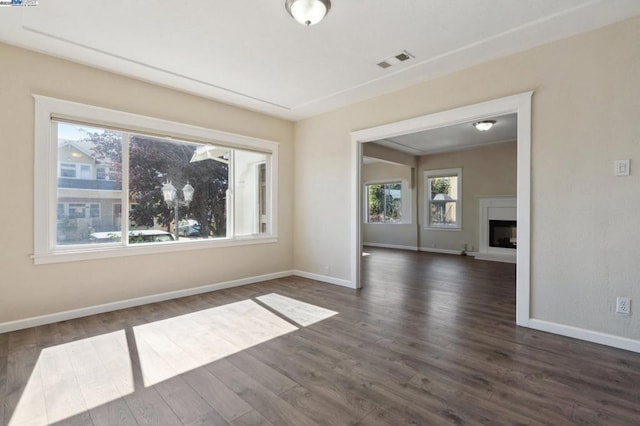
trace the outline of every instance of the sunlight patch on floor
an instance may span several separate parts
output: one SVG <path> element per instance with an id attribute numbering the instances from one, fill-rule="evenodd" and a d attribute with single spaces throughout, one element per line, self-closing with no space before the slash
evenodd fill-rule
<path id="1" fill-rule="evenodd" d="M 256 298 L 261 302 L 276 311 L 292 320 L 296 323 L 302 326 L 308 326 L 331 317 L 337 314 L 337 312 L 280 295 L 275 293 L 272 293 Z"/>
<path id="2" fill-rule="evenodd" d="M 273 293 L 256 298 L 269 309 L 252 300 L 245 300 L 133 327 L 132 333 L 120 330 L 42 349 L 8 425 L 45 425 L 67 419 L 135 392 L 137 386 L 149 387 L 243 350 L 294 331 L 297 327 L 268 309 L 273 310 L 302 326 L 308 326 L 337 314 L 337 312 Z"/>
<path id="3" fill-rule="evenodd" d="M 299 329 L 250 299 L 135 327 L 134 331 L 145 386 L 151 386 L 175 376 L 197 368 L 237 352 Z"/>
<path id="4" fill-rule="evenodd" d="M 17 425 L 44 425 L 59 421 L 117 399 L 134 391 L 131 363 L 124 330 L 114 332 L 42 349 L 29 380 L 21 396 L 13 415 L 8 424 L 12 426 Z"/>

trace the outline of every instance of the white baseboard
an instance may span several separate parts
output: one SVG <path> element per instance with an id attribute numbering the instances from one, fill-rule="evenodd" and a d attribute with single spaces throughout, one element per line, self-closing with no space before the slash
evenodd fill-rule
<path id="1" fill-rule="evenodd" d="M 294 270 L 290 274 L 297 276 L 327 283 L 341 286 L 349 288 L 354 288 L 351 281 L 332 277 L 325 275 L 312 273 L 298 270 Z"/>
<path id="2" fill-rule="evenodd" d="M 474 257 L 478 260 L 494 261 L 499 262 L 517 264 L 517 259 L 515 255 L 512 256 L 510 255 L 491 254 L 485 253 L 476 253 Z"/>
<path id="3" fill-rule="evenodd" d="M 528 319 L 527 327 L 538 330 L 591 342 L 613 347 L 630 351 L 640 353 L 640 341 L 622 337 L 600 332 L 569 326 L 537 319 Z"/>
<path id="4" fill-rule="evenodd" d="M 220 290 L 228 288 L 251 284 L 260 282 L 299 274 L 292 271 L 283 271 L 280 272 L 251 277 L 186 289 L 168 292 L 93 306 L 34 317 L 2 323 L 0 323 L 0 333 L 8 332 L 53 323 L 116 310 L 153 303 Z"/>
<path id="5" fill-rule="evenodd" d="M 371 243 L 365 242 L 364 241 L 363 246 L 377 247 L 381 248 L 400 249 L 405 250 L 418 251 L 418 247 L 414 246 L 393 245 L 389 244 L 375 243 Z"/>
<path id="6" fill-rule="evenodd" d="M 428 252 L 439 253 L 448 254 L 461 255 L 463 251 L 459 250 L 444 249 L 434 248 L 425 247 L 421 247 L 420 246 L 419 251 Z"/>

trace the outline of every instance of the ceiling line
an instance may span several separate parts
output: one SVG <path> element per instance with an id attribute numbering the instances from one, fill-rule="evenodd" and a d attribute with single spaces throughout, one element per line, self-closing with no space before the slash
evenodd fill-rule
<path id="1" fill-rule="evenodd" d="M 417 154 L 421 154 L 423 152 L 420 150 L 407 145 L 405 145 L 401 143 L 391 139 L 382 139 L 382 141 L 385 141 L 402 147 L 410 150 Z M 378 142 L 376 141 L 370 141 L 373 142 Z"/>
<path id="2" fill-rule="evenodd" d="M 76 46 L 131 63 L 148 68 L 152 70 L 164 73 L 200 84 L 235 95 L 277 107 L 289 111 L 293 110 L 291 108 L 283 105 L 252 96 L 230 89 L 225 88 L 211 83 L 168 70 L 149 64 L 119 55 L 97 48 L 58 36 L 51 34 L 23 25 L 22 28 L 26 31 Z M 131 78 L 136 78 L 126 74 L 124 74 Z"/>
<path id="3" fill-rule="evenodd" d="M 501 32 L 458 48 L 441 54 L 422 61 L 411 64 L 354 86 L 308 101 L 295 105 L 293 109 L 302 108 L 312 104 L 327 100 L 354 90 L 359 89 L 415 68 L 426 65 L 469 50 L 502 37 L 510 35 L 518 31 L 538 25 L 545 22 L 576 11 L 600 2 L 603 0 L 591 0 L 590 2 L 584 3 L 555 13 Z M 435 74 L 424 78 L 423 81 L 427 81 L 435 78 L 439 75 Z"/>
<path id="4" fill-rule="evenodd" d="M 423 155 L 439 154 L 451 152 L 456 152 L 460 151 L 471 150 L 485 147 L 490 146 L 503 144 L 516 143 L 518 139 L 507 139 L 509 140 L 504 140 L 488 142 L 482 142 L 471 145 L 455 147 L 443 147 L 443 148 L 426 151 L 423 151 Z"/>

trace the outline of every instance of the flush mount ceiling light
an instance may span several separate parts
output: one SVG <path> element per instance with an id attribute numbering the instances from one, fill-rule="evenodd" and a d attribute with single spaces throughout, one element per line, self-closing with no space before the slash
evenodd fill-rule
<path id="1" fill-rule="evenodd" d="M 482 132 L 490 130 L 496 123 L 496 121 L 494 120 L 482 120 L 484 121 L 480 121 L 473 123 L 473 125 L 478 131 L 482 131 Z"/>
<path id="2" fill-rule="evenodd" d="M 285 5 L 286 10 L 296 21 L 304 25 L 308 26 L 316 24 L 324 18 L 330 9 L 331 5 L 330 0 L 286 0 Z"/>

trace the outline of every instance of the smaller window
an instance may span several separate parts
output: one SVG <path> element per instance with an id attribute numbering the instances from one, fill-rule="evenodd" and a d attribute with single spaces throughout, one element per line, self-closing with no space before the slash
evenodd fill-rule
<path id="1" fill-rule="evenodd" d="M 367 201 L 367 223 L 379 223 L 398 224 L 403 223 L 402 218 L 402 184 L 399 182 L 392 183 L 372 184 L 366 185 Z"/>
<path id="2" fill-rule="evenodd" d="M 427 228 L 444 229 L 454 229 L 458 230 L 462 229 L 461 215 L 462 211 L 461 201 L 462 195 L 462 169 L 458 168 L 456 169 L 449 169 L 425 171 L 425 195 L 426 203 L 425 220 L 427 224 Z"/>
<path id="3" fill-rule="evenodd" d="M 98 203 L 91 203 L 89 209 L 91 218 L 100 218 L 100 204 Z"/>
<path id="4" fill-rule="evenodd" d="M 109 180 L 108 173 L 108 169 L 107 167 L 102 165 L 98 165 L 97 167 L 96 165 L 96 179 L 99 180 Z"/>
<path id="5" fill-rule="evenodd" d="M 83 179 L 91 179 L 92 177 L 92 172 L 91 174 L 92 169 L 90 165 L 86 164 L 82 164 L 81 166 L 80 164 L 80 178 Z"/>
<path id="6" fill-rule="evenodd" d="M 76 164 L 72 163 L 60 163 L 60 167 L 59 176 L 63 178 L 76 178 L 77 176 L 76 168 Z"/>
<path id="7" fill-rule="evenodd" d="M 86 212 L 86 204 L 82 203 L 69 203 L 68 206 L 69 215 L 67 216 L 71 219 L 78 219 L 85 218 L 87 217 Z"/>

